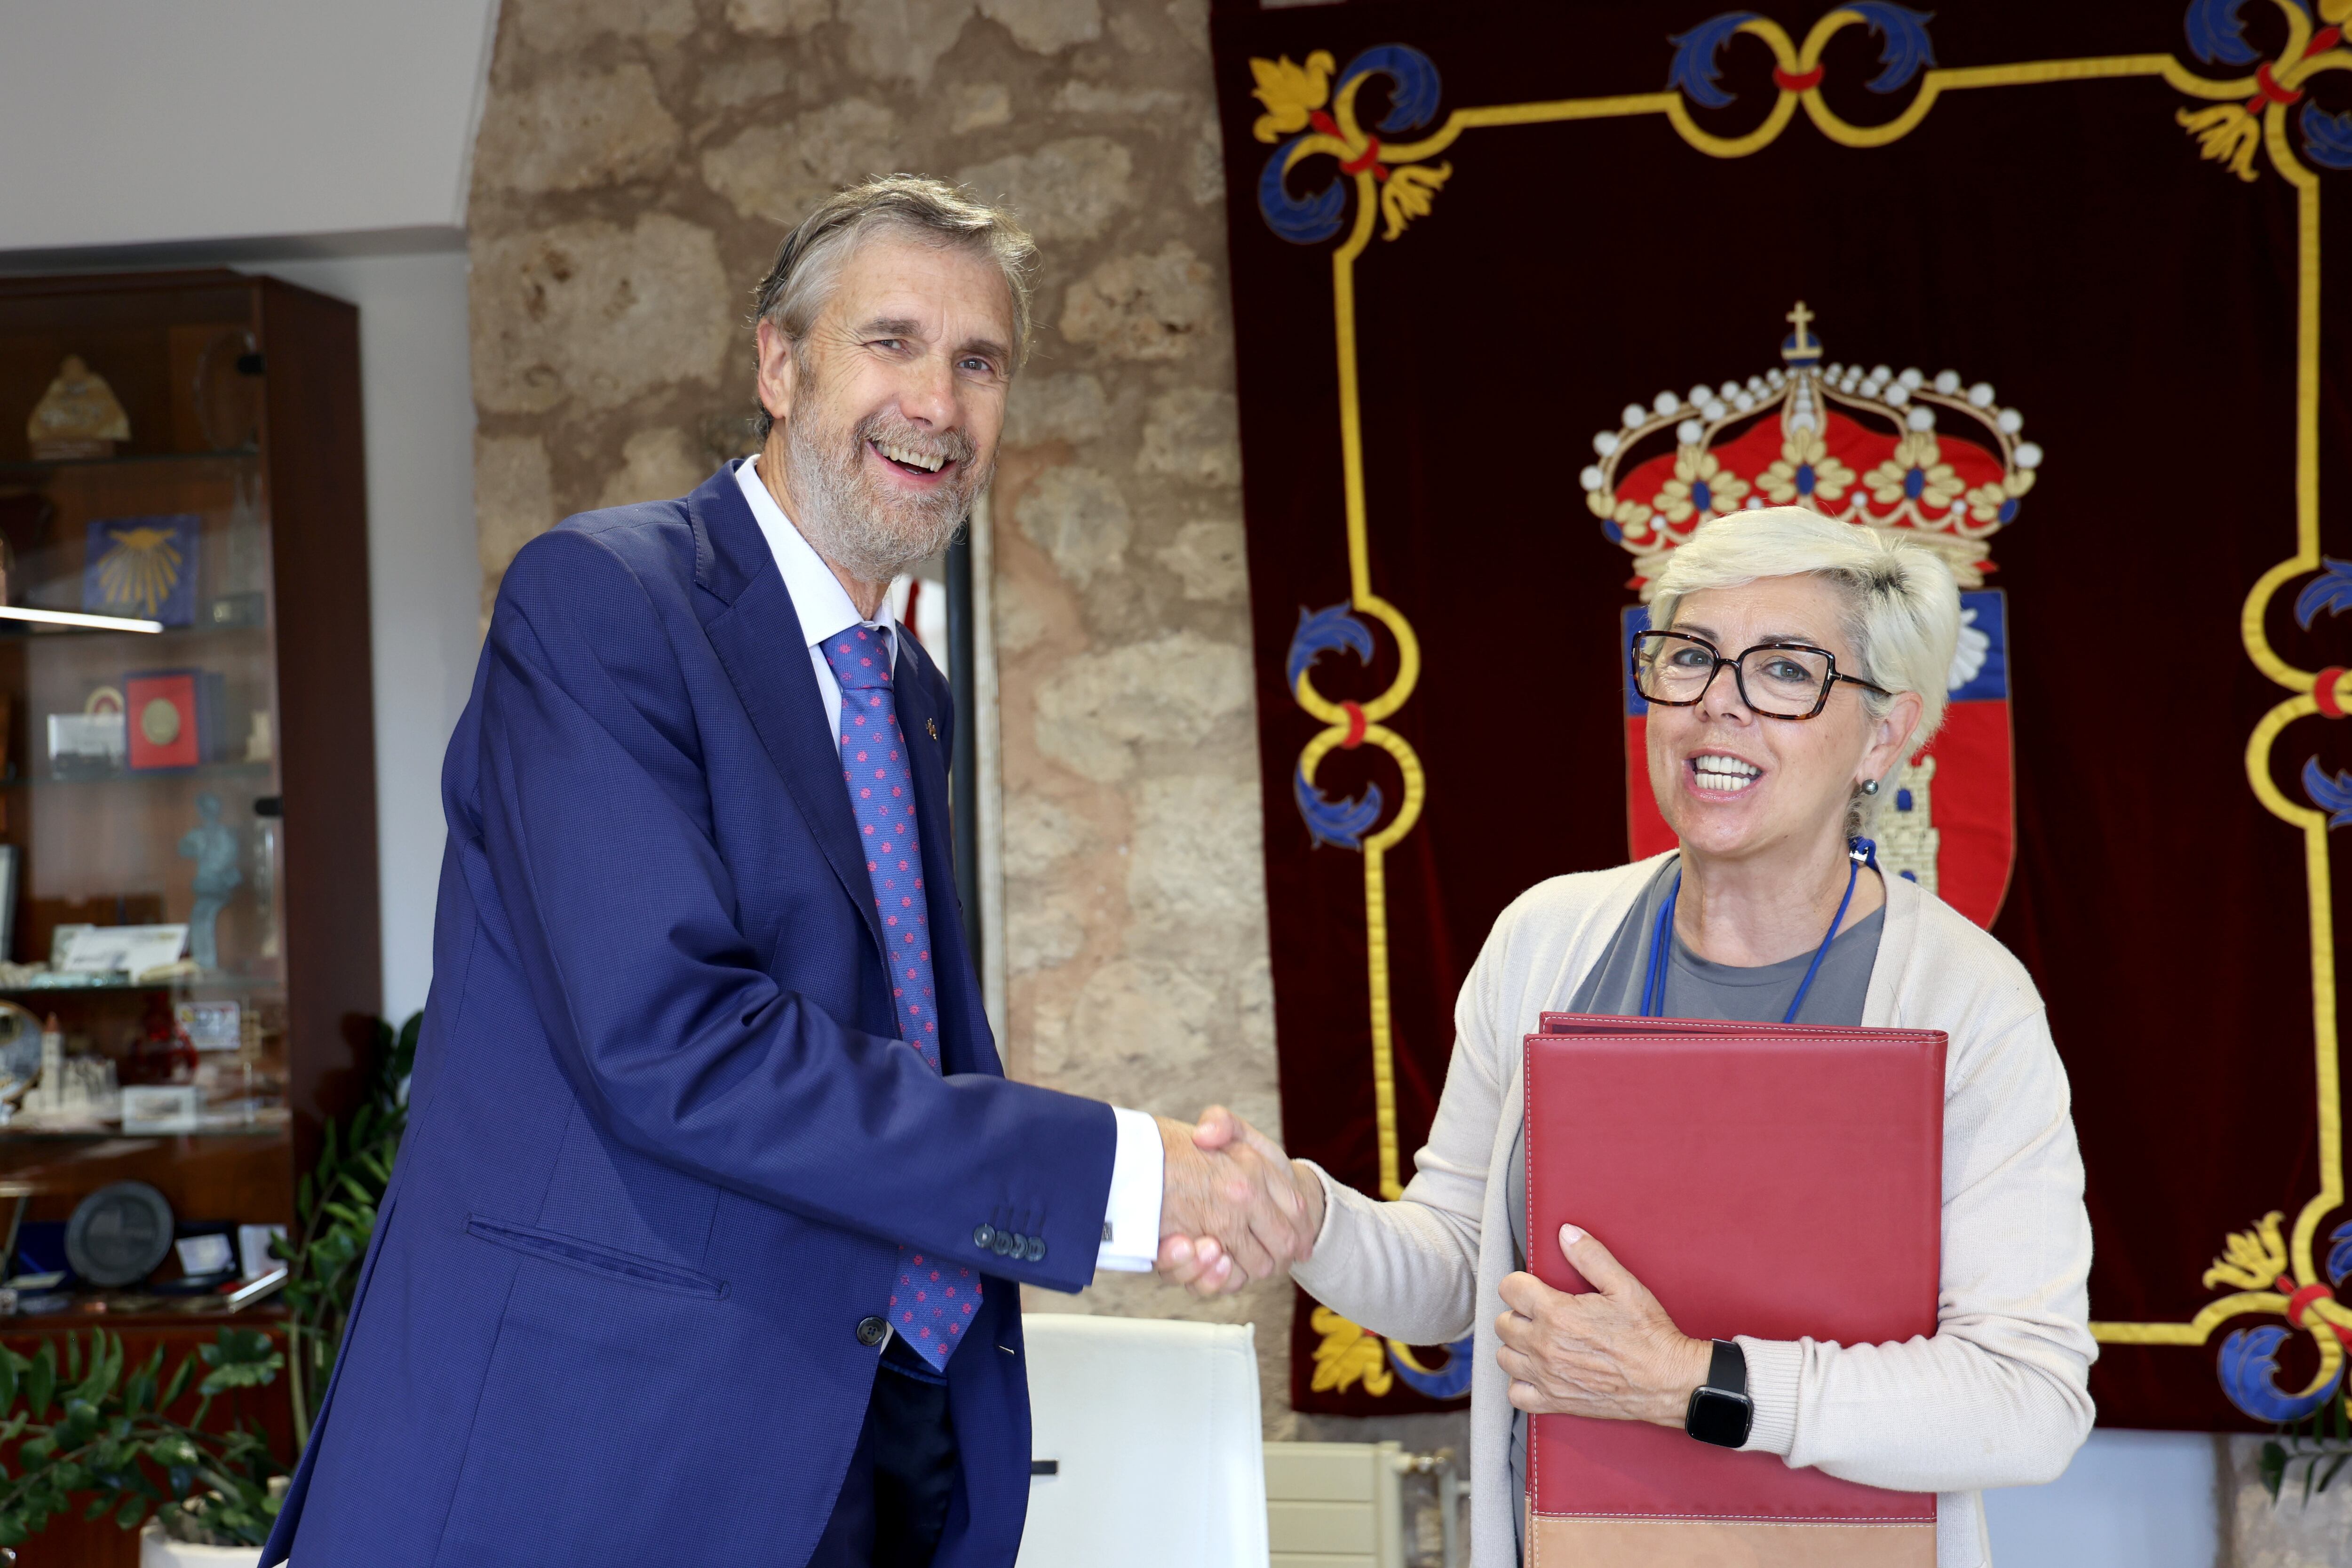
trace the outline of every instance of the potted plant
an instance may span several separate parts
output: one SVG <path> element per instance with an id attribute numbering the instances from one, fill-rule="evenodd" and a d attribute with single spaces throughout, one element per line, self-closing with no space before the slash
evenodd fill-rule
<path id="1" fill-rule="evenodd" d="M 68 1507 L 79 1505 L 89 1520 L 112 1515 L 126 1531 L 146 1523 L 152 1533 L 244 1550 L 241 1563 L 255 1563 L 279 1506 L 271 1480 L 281 1472 L 261 1431 L 236 1419 L 225 1432 L 205 1427 L 216 1397 L 273 1383 L 285 1360 L 267 1333 L 229 1327 L 167 1370 L 162 1346 L 135 1369 L 126 1369 L 122 1340 L 103 1329 L 74 1333 L 46 1341 L 29 1358 L 0 1345 L 0 1445 L 16 1444 L 14 1470 L 0 1480 L 0 1545 L 18 1546 Z M 172 1415 L 193 1388 L 197 1403 L 184 1420 Z"/>
<path id="2" fill-rule="evenodd" d="M 413 1014 L 395 1036 L 389 1024 L 378 1019 L 367 1094 L 344 1121 L 328 1126 L 317 1162 L 296 1187 L 296 1233 L 278 1248 L 290 1271 L 284 1293 L 289 1309 L 289 1382 L 298 1446 L 307 1446 L 318 1399 L 327 1387 L 377 1215 L 406 1123 L 408 1083 L 424 1016 Z"/>
<path id="3" fill-rule="evenodd" d="M 379 1020 L 368 1095 L 349 1118 L 328 1127 L 315 1167 L 297 1184 L 295 1233 L 277 1247 L 287 1265 L 287 1354 L 259 1329 L 226 1328 L 166 1373 L 162 1348 L 126 1376 L 121 1336 L 97 1331 L 52 1338 L 28 1357 L 0 1348 L 0 1450 L 16 1444 L 14 1469 L 0 1466 L 0 1561 L 68 1506 L 142 1531 L 141 1568 L 254 1568 L 278 1513 L 286 1477 L 260 1430 L 235 1418 L 225 1432 L 205 1430 L 216 1396 L 273 1383 L 279 1370 L 288 1371 L 298 1449 L 308 1443 L 317 1397 L 326 1387 L 405 1121 L 407 1081 L 423 1018 L 419 1013 L 397 1033 Z M 197 1401 L 184 1422 L 170 1415 L 193 1388 Z"/>

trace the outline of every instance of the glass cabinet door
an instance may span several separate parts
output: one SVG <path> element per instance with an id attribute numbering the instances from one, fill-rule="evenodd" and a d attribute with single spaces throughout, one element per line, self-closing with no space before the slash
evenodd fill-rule
<path id="1" fill-rule="evenodd" d="M 270 500 L 251 292 L 228 289 L 112 302 L 68 325 L 0 332 L 0 1137 L 150 1131 L 222 1132 L 282 1129 L 284 1022 L 283 837 L 272 592 Z M 157 1085 L 195 1092 L 161 1096 L 122 1093 Z"/>

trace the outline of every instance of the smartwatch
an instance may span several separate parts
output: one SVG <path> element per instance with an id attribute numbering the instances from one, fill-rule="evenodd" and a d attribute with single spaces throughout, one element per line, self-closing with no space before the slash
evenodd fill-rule
<path id="1" fill-rule="evenodd" d="M 1691 1395 L 1685 1418 L 1686 1435 L 1701 1442 L 1727 1448 L 1739 1448 L 1747 1441 L 1752 1426 L 1753 1404 L 1747 1391 L 1747 1373 L 1744 1352 L 1736 1342 L 1716 1340 L 1707 1378 Z"/>

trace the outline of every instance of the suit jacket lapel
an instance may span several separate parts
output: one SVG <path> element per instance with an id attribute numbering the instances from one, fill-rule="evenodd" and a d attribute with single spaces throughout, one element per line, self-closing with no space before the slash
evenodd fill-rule
<path id="1" fill-rule="evenodd" d="M 728 467 L 723 468 L 688 498 L 697 542 L 697 583 L 706 593 L 697 605 L 705 630 L 762 743 L 810 830 L 869 931 L 877 955 L 887 952 L 874 902 L 872 883 L 843 781 L 839 752 L 824 723 L 823 701 L 795 610 L 767 544 Z"/>

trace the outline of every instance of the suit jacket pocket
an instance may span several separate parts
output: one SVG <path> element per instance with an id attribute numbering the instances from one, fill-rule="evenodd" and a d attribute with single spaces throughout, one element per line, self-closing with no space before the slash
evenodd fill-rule
<path id="1" fill-rule="evenodd" d="M 618 1250 L 562 1232 L 478 1215 L 468 1215 L 467 1227 L 468 1235 L 530 1257 L 652 1289 L 711 1300 L 725 1299 L 729 1287 L 725 1280 L 644 1256 Z"/>

